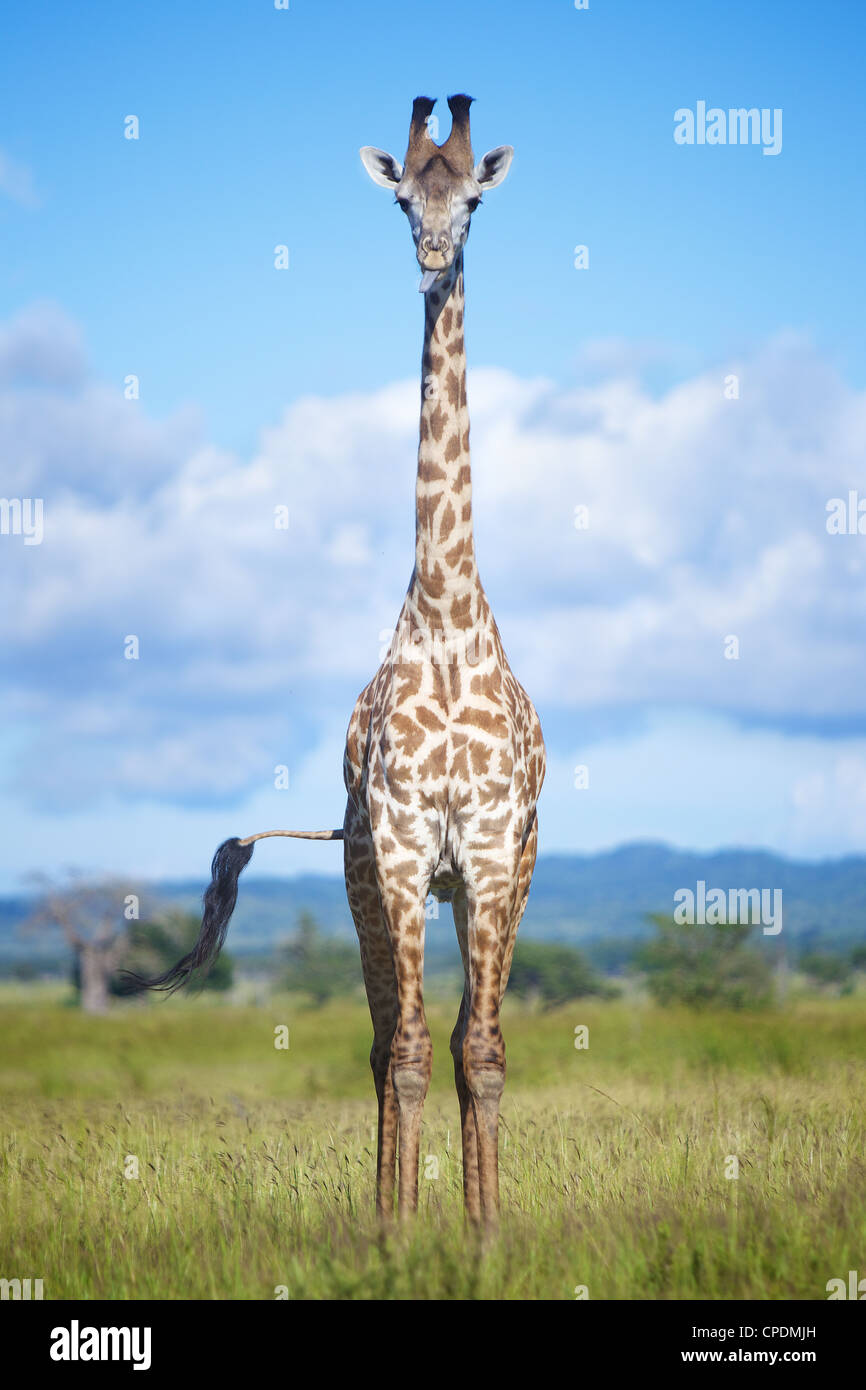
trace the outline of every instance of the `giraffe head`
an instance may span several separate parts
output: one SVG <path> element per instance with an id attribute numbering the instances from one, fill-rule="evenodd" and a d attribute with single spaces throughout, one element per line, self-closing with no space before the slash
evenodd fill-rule
<path id="1" fill-rule="evenodd" d="M 469 126 L 470 96 L 457 95 L 447 98 L 453 121 L 448 139 L 440 146 L 430 137 L 427 121 L 436 102 L 424 96 L 414 100 L 407 153 L 403 164 L 381 149 L 365 145 L 359 154 L 373 182 L 394 191 L 395 199 L 408 218 L 422 275 L 420 290 L 426 293 L 440 277 L 447 273 L 460 255 L 468 235 L 471 217 L 486 191 L 504 181 L 513 157 L 513 147 L 503 145 L 488 152 L 476 165 L 472 151 Z"/>

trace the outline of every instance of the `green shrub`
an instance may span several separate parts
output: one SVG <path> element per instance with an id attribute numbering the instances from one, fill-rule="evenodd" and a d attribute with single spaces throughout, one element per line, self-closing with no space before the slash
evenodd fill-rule
<path id="1" fill-rule="evenodd" d="M 580 951 L 566 944 L 520 941 L 516 948 L 508 985 L 509 993 L 540 1001 L 544 1008 L 552 1008 L 578 998 L 594 995 L 610 998 L 619 992 L 596 975 Z"/>
<path id="2" fill-rule="evenodd" d="M 685 1004 L 693 1008 L 716 1007 L 736 1009 L 765 1008 L 772 1000 L 772 977 L 768 961 L 748 942 L 752 929 L 747 925 L 679 925 L 659 915 L 651 915 L 657 930 L 656 939 L 637 951 L 636 962 L 646 973 L 648 989 L 661 1005 Z"/>

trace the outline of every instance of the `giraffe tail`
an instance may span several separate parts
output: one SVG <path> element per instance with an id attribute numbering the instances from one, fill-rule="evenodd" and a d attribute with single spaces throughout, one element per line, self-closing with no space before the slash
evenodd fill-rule
<path id="1" fill-rule="evenodd" d="M 153 978 L 145 979 L 131 972 L 125 972 L 131 992 L 156 989 L 172 993 L 187 983 L 199 972 L 207 973 L 223 946 L 237 898 L 239 876 L 252 857 L 255 840 L 276 836 L 321 840 L 344 840 L 342 828 L 329 831 L 267 831 L 241 839 L 231 838 L 219 846 L 212 861 L 211 882 L 204 895 L 204 909 L 198 937 L 191 951 L 167 971 Z"/>

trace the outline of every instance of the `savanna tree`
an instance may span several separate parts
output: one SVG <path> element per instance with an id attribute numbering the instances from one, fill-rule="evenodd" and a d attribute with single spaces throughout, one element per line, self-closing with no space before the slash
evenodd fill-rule
<path id="1" fill-rule="evenodd" d="M 82 1010 L 92 1015 L 107 1011 L 112 981 L 127 948 L 127 926 L 129 917 L 137 914 L 137 896 L 129 892 L 129 886 L 112 879 L 86 880 L 71 873 L 65 881 L 59 883 L 43 880 L 32 911 L 24 925 L 27 930 L 59 933 L 72 952 L 74 959 L 73 978 L 77 984 Z"/>

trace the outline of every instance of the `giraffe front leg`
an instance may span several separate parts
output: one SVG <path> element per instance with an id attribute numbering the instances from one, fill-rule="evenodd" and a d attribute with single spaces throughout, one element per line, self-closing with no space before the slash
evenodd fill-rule
<path id="1" fill-rule="evenodd" d="M 394 1029 L 392 1025 L 376 1035 L 370 1057 L 378 1103 L 377 1161 L 376 1188 L 376 1210 L 379 1220 L 386 1225 L 393 1221 L 398 1125 L 398 1108 L 391 1073 L 391 1043 Z"/>
<path id="2" fill-rule="evenodd" d="M 399 1115 L 399 1163 L 398 1214 L 401 1220 L 406 1220 L 418 1210 L 418 1173 L 422 1114 L 432 1068 L 432 1049 L 425 1021 L 422 1032 L 415 1026 L 413 1039 L 408 1042 L 405 1031 L 401 1037 L 399 1027 L 395 1040 L 392 1064 L 392 1074 Z"/>
<path id="3" fill-rule="evenodd" d="M 464 993 L 457 1022 L 451 1037 L 450 1047 L 454 1061 L 455 1081 L 460 1111 L 464 1201 L 466 1218 L 473 1225 L 478 1225 L 481 1219 L 477 1135 L 474 1107 L 464 1071 L 463 1053 L 468 1009 L 467 997 Z"/>
<path id="4" fill-rule="evenodd" d="M 486 1230 L 494 1230 L 498 1224 L 500 1204 L 499 1194 L 498 1137 L 500 1104 L 505 1082 L 505 1047 L 499 1023 L 498 977 L 476 981 L 463 1047 L 463 1068 L 474 1114 L 477 1152 L 478 1187 L 481 1221 Z"/>
<path id="5" fill-rule="evenodd" d="M 423 1109 L 432 1071 L 432 1044 L 426 1020 L 421 992 L 421 977 L 412 970 L 399 989 L 398 1021 L 391 1049 L 391 1075 L 399 1117 L 399 1159 L 398 1214 L 402 1220 L 417 1212 L 420 1138 Z"/>

